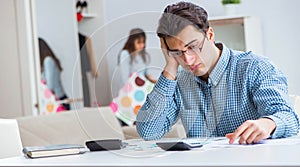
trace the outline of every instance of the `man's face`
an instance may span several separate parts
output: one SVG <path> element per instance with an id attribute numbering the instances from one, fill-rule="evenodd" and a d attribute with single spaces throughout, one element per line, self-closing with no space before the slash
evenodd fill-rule
<path id="1" fill-rule="evenodd" d="M 212 70 L 217 60 L 215 55 L 211 53 L 212 47 L 211 40 L 207 36 L 207 35 L 194 28 L 193 26 L 189 25 L 179 32 L 179 34 L 175 36 L 166 38 L 165 41 L 168 51 L 168 56 L 173 56 L 181 66 L 187 70 L 192 72 L 196 76 L 207 76 Z"/>

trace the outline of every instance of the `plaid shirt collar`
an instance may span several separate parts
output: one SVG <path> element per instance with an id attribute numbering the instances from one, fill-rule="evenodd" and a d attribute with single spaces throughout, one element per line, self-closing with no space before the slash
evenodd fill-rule
<path id="1" fill-rule="evenodd" d="M 226 69 L 229 62 L 230 56 L 230 52 L 229 48 L 228 48 L 222 43 L 216 43 L 216 45 L 222 52 L 220 57 L 216 65 L 209 76 L 208 80 L 208 84 L 213 84 L 211 85 L 216 86 L 219 82 L 221 80 L 222 76 L 224 73 Z M 207 84 L 206 82 L 202 80 L 197 76 L 195 76 L 195 79 L 198 83 L 203 84 Z"/>

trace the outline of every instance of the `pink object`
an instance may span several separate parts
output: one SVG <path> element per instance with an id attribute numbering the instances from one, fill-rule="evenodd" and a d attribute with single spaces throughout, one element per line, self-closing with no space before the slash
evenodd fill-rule
<path id="1" fill-rule="evenodd" d="M 111 102 L 110 105 L 110 107 L 114 113 L 117 112 L 118 108 L 118 106 L 115 102 Z"/>
<path id="2" fill-rule="evenodd" d="M 46 99 L 48 99 L 53 95 L 51 91 L 50 90 L 46 88 L 44 91 L 44 95 Z"/>
<path id="3" fill-rule="evenodd" d="M 66 110 L 66 109 L 63 105 L 59 105 L 56 110 L 56 112 L 61 112 Z"/>

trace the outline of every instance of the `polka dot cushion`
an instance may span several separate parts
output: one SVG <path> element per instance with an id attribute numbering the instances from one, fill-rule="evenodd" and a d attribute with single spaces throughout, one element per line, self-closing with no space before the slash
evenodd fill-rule
<path id="1" fill-rule="evenodd" d="M 119 91 L 118 96 L 114 98 L 110 105 L 111 108 L 116 116 L 117 117 L 125 123 L 130 126 L 132 126 L 136 120 L 136 116 L 139 110 L 145 101 L 146 99 L 147 94 L 151 92 L 153 88 L 154 84 L 147 80 L 142 78 L 139 74 L 135 73 L 133 73 L 126 83 Z"/>

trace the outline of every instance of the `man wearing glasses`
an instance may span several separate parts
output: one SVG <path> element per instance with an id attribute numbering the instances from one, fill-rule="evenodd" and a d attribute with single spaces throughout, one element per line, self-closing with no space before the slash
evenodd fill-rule
<path id="1" fill-rule="evenodd" d="M 202 8 L 194 4 L 186 2 L 179 2 L 179 3 L 167 6 L 159 21 L 157 33 L 160 38 L 161 46 L 163 52 L 166 60 L 166 64 L 163 71 L 152 92 L 147 96 L 147 100 L 138 113 L 136 127 L 140 136 L 146 140 L 160 139 L 165 134 L 170 131 L 173 124 L 180 118 L 185 129 L 187 137 L 202 137 L 225 136 L 229 139 L 229 143 L 233 143 L 239 137 L 239 144 L 248 143 L 246 144 L 255 143 L 267 138 L 277 138 L 286 137 L 297 134 L 299 130 L 299 120 L 289 102 L 287 81 L 284 75 L 265 58 L 258 56 L 251 52 L 241 52 L 229 49 L 223 43 L 215 43 L 215 35 L 213 30 L 209 25 L 207 18 L 207 12 Z"/>

